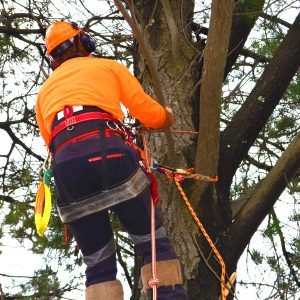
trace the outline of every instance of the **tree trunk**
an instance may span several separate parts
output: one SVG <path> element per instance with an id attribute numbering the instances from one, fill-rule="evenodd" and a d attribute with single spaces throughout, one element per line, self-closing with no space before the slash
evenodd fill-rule
<path id="1" fill-rule="evenodd" d="M 235 271 L 242 249 L 233 255 L 232 247 L 238 243 L 238 239 L 228 231 L 232 221 L 229 196 L 232 174 L 226 174 L 228 161 L 223 162 L 226 143 L 220 137 L 220 124 L 222 83 L 238 56 L 234 50 L 241 46 L 248 35 L 263 5 L 263 1 L 256 1 L 254 5 L 246 6 L 253 1 L 244 1 L 245 18 L 233 18 L 234 0 L 213 1 L 211 23 L 203 57 L 203 44 L 197 45 L 193 42 L 191 24 L 194 1 L 177 1 L 161 0 L 159 1 L 133 1 L 134 7 L 128 0 L 126 2 L 133 17 L 131 26 L 135 26 L 139 54 L 137 67 L 139 78 L 148 93 L 173 109 L 176 124 L 171 129 L 193 131 L 200 129 L 198 139 L 192 134 L 173 135 L 175 149 L 174 154 L 175 160 L 170 160 L 168 136 L 159 132 L 148 132 L 147 139 L 151 156 L 161 164 L 177 168 L 195 167 L 195 171 L 211 176 L 222 175 L 218 184 L 200 182 L 184 181 L 182 187 L 210 237 L 225 260 L 227 277 Z M 159 182 L 161 200 L 158 205 L 162 214 L 165 227 L 176 251 L 182 263 L 186 286 L 190 300 L 215 299 L 220 298 L 220 265 L 207 241 L 196 225 L 173 181 L 159 174 L 155 174 Z M 236 27 L 231 31 L 232 19 L 234 24 L 245 25 L 242 33 Z M 230 231 L 236 233 L 236 228 L 233 224 Z M 229 170 L 237 171 L 238 165 Z M 282 84 L 277 88 L 281 91 Z M 251 14 L 247 14 L 247 8 Z"/>

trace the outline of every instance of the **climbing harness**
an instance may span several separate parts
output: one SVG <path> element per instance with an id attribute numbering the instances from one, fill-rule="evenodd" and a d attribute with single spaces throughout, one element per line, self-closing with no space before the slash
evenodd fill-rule
<path id="1" fill-rule="evenodd" d="M 48 225 L 50 219 L 52 202 L 51 198 L 51 194 L 49 186 L 52 175 L 51 166 L 51 155 L 49 154 L 45 160 L 42 169 L 41 168 L 40 181 L 38 187 L 38 189 L 35 200 L 35 223 L 37 232 L 39 236 L 43 236 L 46 229 Z"/>
<path id="2" fill-rule="evenodd" d="M 52 130 L 49 152 L 55 153 L 66 145 L 95 135 L 108 137 L 111 135 L 117 135 L 123 139 L 127 144 L 135 149 L 142 155 L 141 150 L 133 143 L 132 134 L 129 128 L 125 126 L 122 122 L 112 116 L 108 113 L 101 111 L 85 111 L 83 107 L 71 106 L 65 106 L 63 110 L 57 114 L 57 120 L 64 116 L 64 120 L 55 124 Z M 149 185 L 149 177 L 152 189 L 155 184 L 155 178 L 140 169 L 126 182 L 121 185 L 121 186 L 111 189 L 102 193 L 101 198 L 95 196 L 65 207 L 58 207 L 59 214 L 63 223 L 67 223 L 91 213 L 96 206 L 102 209 L 136 197 L 138 193 Z M 35 221 L 38 232 L 41 237 L 46 229 L 49 221 L 51 209 L 51 195 L 49 187 L 49 182 L 51 175 L 51 157 L 49 156 L 45 161 L 42 169 L 41 180 L 38 187 L 38 191 L 36 196 L 35 215 Z M 73 130 L 75 125 L 80 124 L 87 124 L 87 121 L 92 121 L 89 126 L 84 127 L 82 132 L 78 130 L 72 135 Z M 65 130 L 69 132 L 64 140 L 59 133 Z M 96 205 L 98 200 L 102 206 Z M 94 107 L 90 107 L 90 109 L 99 109 Z M 78 110 L 80 114 L 74 115 Z M 159 197 L 152 198 L 157 201 Z M 98 122 L 92 122 L 100 120 L 101 124 Z M 102 129 L 97 129 L 100 125 Z"/>
<path id="3" fill-rule="evenodd" d="M 108 113 L 104 112 L 96 111 L 88 112 L 84 112 L 80 114 L 76 115 L 74 115 L 73 107 L 68 105 L 67 104 L 64 108 L 63 112 L 64 116 L 65 119 L 57 125 L 55 127 L 52 131 L 51 134 L 51 142 L 57 134 L 66 129 L 70 131 L 74 129 L 74 125 L 84 122 L 95 120 L 100 120 L 98 119 L 105 120 L 109 121 L 111 122 L 107 122 L 107 126 L 110 131 L 114 131 L 118 132 L 123 131 L 123 127 L 121 130 L 121 126 L 116 126 L 121 122 L 117 119 Z"/>
<path id="4" fill-rule="evenodd" d="M 118 186 L 89 197 L 77 202 L 66 205 L 65 206 L 57 207 L 60 218 L 63 223 L 69 223 L 74 221 L 78 219 L 99 211 L 110 208 L 110 207 L 131 199 L 134 198 L 149 185 L 149 181 L 147 177 L 143 171 L 139 167 L 131 178 L 122 184 Z"/>
<path id="5" fill-rule="evenodd" d="M 51 152 L 56 152 L 63 147 L 68 144 L 84 139 L 94 136 L 99 135 L 103 132 L 105 137 L 109 137 L 111 135 L 117 135 L 123 138 L 125 141 L 130 140 L 131 133 L 130 133 L 128 128 L 119 120 L 108 113 L 103 111 L 98 108 L 94 108 L 100 111 L 86 111 L 81 108 L 82 112 L 76 115 L 73 114 L 79 110 L 76 106 L 72 106 L 66 105 L 63 110 L 56 115 L 63 114 L 64 120 L 55 125 L 51 132 L 50 143 L 50 148 Z M 100 121 L 104 123 L 100 125 L 105 128 L 99 130 L 99 123 L 93 123 L 91 126 L 90 124 L 88 129 L 83 128 L 81 133 L 79 130 L 74 137 L 70 137 L 75 125 L 83 125 L 90 121 Z M 63 131 L 66 130 L 71 134 L 67 135 L 67 140 L 61 140 L 61 137 L 57 136 Z"/>

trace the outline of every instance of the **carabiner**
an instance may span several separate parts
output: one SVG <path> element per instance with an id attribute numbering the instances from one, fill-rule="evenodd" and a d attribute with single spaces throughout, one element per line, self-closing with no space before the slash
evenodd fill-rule
<path id="1" fill-rule="evenodd" d="M 119 125 L 114 122 L 110 120 L 106 121 L 106 123 L 107 127 L 111 129 L 112 130 L 120 130 Z M 114 125 L 115 126 L 111 126 L 110 123 Z"/>
<path id="2" fill-rule="evenodd" d="M 72 131 L 74 128 L 73 124 L 72 126 L 68 126 L 67 129 L 68 131 Z"/>

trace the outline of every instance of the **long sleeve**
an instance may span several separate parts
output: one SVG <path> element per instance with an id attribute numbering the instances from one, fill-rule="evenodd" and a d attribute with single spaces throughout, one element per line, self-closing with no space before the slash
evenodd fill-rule
<path id="1" fill-rule="evenodd" d="M 164 126 L 169 127 L 173 124 L 173 119 L 167 111 L 155 100 L 145 93 L 142 87 L 138 81 L 130 72 L 125 66 L 116 63 L 117 65 L 118 75 L 120 84 L 121 94 L 121 102 L 128 108 L 131 115 L 135 118 L 139 120 L 144 126 L 152 128 L 164 128 Z"/>
<path id="2" fill-rule="evenodd" d="M 134 77 L 126 67 L 119 63 L 108 59 L 100 59 L 88 57 L 77 57 L 69 60 L 65 62 L 54 71 L 44 83 L 39 92 L 36 105 L 36 117 L 40 132 L 46 144 L 49 145 L 53 121 L 57 112 L 61 111 L 65 105 L 73 105 L 96 106 L 111 114 L 120 120 L 124 120 L 124 113 L 121 108 L 120 102 L 128 109 L 130 114 L 141 122 L 146 127 L 158 129 L 165 129 L 169 127 L 173 124 L 173 118 L 172 114 L 167 112 L 163 106 L 146 94 L 138 80 Z"/>

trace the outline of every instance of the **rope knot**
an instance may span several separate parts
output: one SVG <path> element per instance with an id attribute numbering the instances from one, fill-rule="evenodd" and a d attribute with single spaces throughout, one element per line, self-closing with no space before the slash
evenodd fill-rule
<path id="1" fill-rule="evenodd" d="M 150 280 L 149 278 L 148 284 L 149 288 L 153 288 L 154 286 L 158 287 L 159 282 L 158 278 L 151 278 Z"/>

